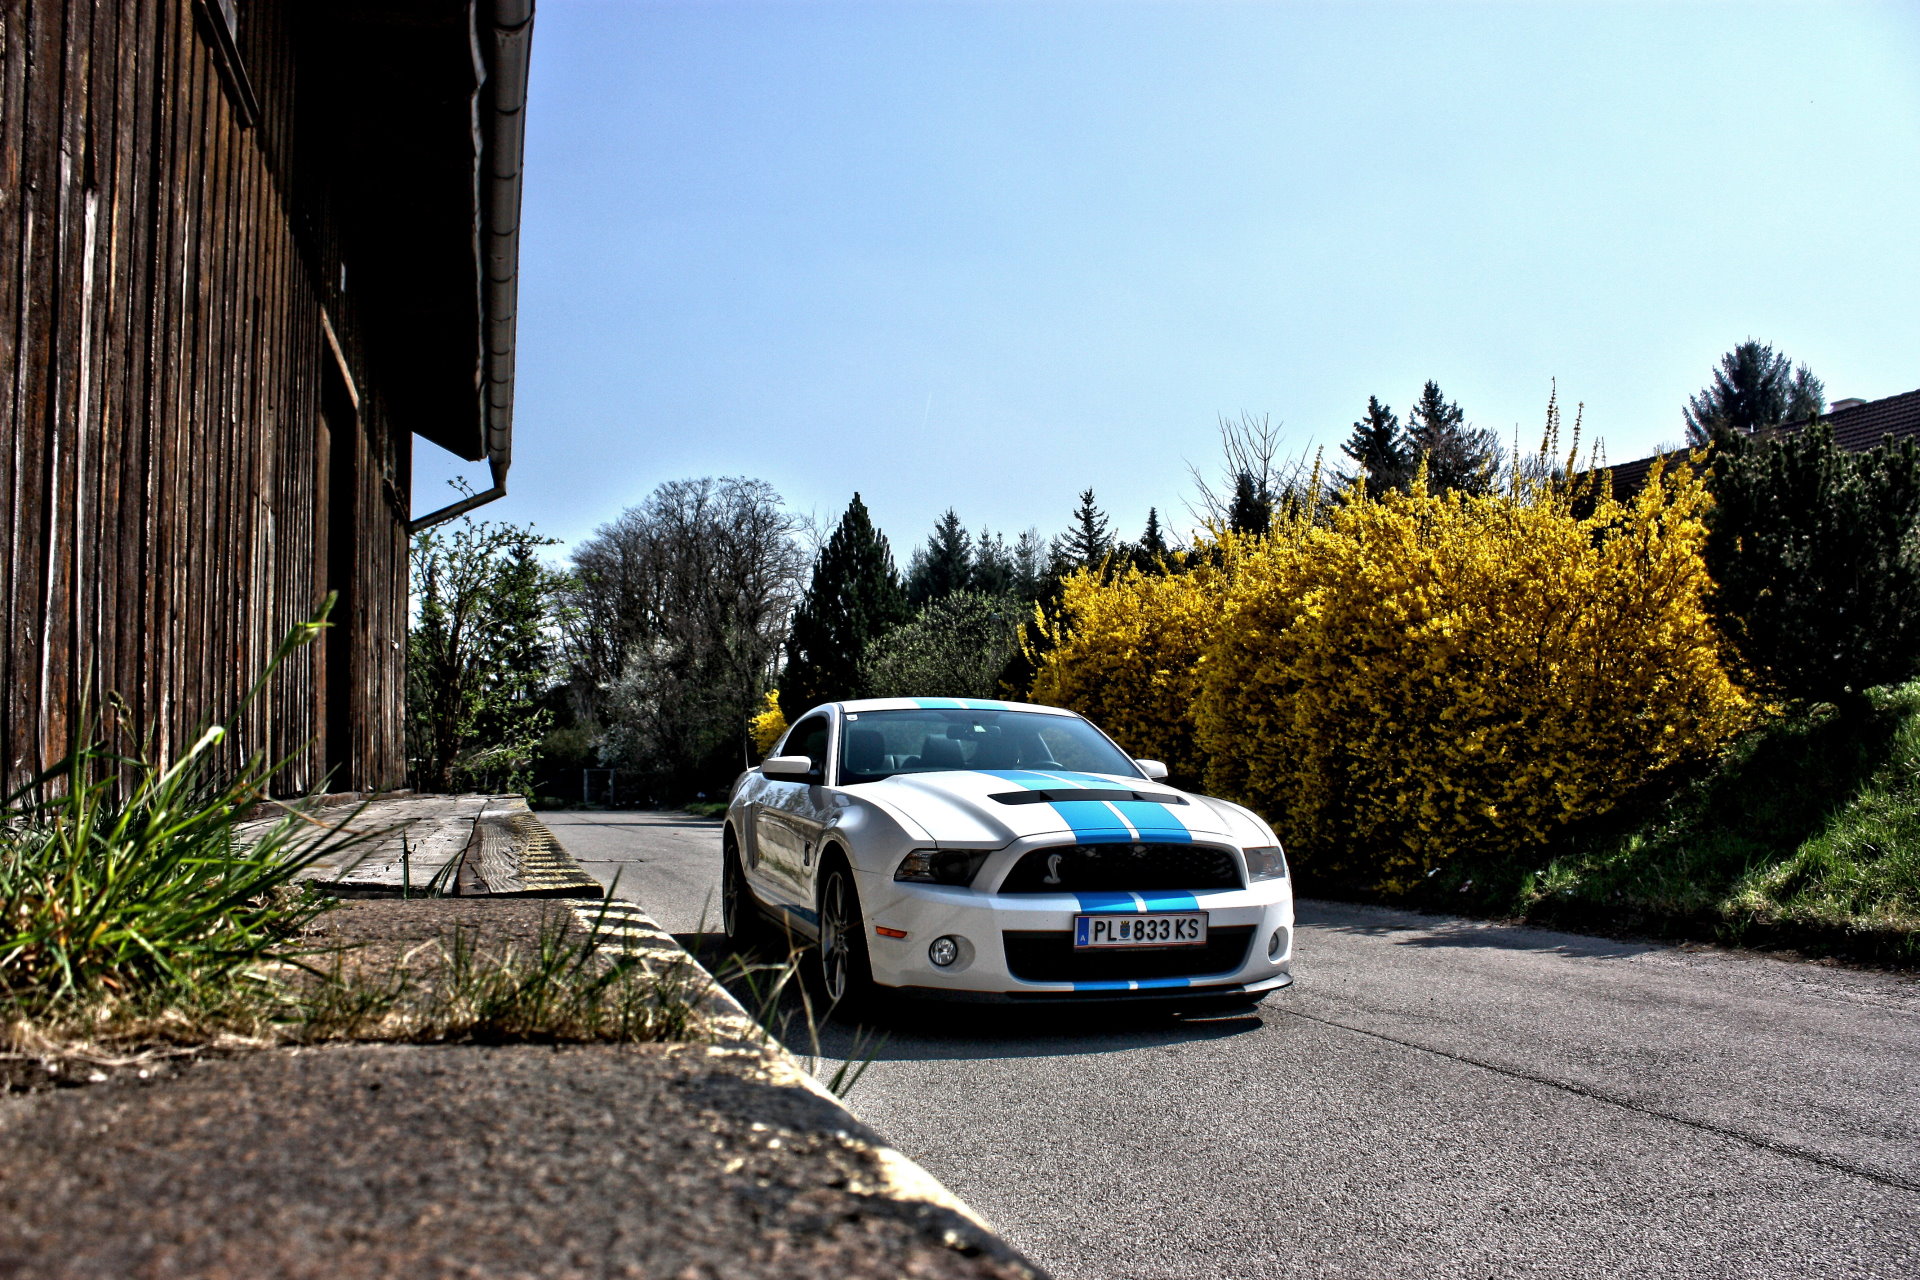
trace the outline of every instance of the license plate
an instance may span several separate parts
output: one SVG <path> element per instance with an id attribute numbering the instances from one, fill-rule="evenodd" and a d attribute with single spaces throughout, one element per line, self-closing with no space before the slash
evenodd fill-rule
<path id="1" fill-rule="evenodd" d="M 1074 949 L 1150 947 L 1201 946 L 1207 943 L 1208 915 L 1204 912 L 1183 913 L 1078 915 L 1074 919 Z"/>

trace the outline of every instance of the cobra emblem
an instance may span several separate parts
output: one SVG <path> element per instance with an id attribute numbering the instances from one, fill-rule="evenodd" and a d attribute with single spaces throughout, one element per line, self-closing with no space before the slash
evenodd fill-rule
<path id="1" fill-rule="evenodd" d="M 1065 856 L 1057 852 L 1048 856 L 1047 861 L 1048 875 L 1044 878 L 1043 883 L 1053 885 L 1062 884 L 1059 870 Z"/>

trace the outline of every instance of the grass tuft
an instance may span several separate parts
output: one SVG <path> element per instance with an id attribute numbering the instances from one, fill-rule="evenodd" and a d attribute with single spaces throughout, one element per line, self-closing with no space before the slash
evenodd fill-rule
<path id="1" fill-rule="evenodd" d="M 509 946 L 496 952 L 481 948 L 473 931 L 459 928 L 418 949 L 383 972 L 365 972 L 338 956 L 333 969 L 298 991 L 285 1026 L 285 1038 L 305 1044 L 344 1039 L 416 1043 L 633 1043 L 701 1039 L 705 1032 L 699 1007 L 704 981 L 689 958 L 658 965 L 620 953 L 595 931 L 582 938 L 558 912 L 543 922 L 537 943 L 528 951 Z"/>
<path id="2" fill-rule="evenodd" d="M 219 994 L 329 906 L 328 900 L 296 885 L 296 878 L 311 864 L 363 838 L 311 826 L 293 811 L 247 846 L 235 840 L 236 823 L 263 797 L 280 764 L 257 754 L 223 777 L 213 767 L 227 734 L 223 725 L 209 726 L 186 753 L 172 763 L 119 755 L 97 739 L 93 721 L 63 760 L 6 801 L 0 812 L 0 1004 L 12 1017 L 65 1018 L 76 1010 L 104 1002 L 218 1004 Z M 326 607 L 287 636 L 254 691 L 293 649 L 308 642 L 324 623 Z"/>

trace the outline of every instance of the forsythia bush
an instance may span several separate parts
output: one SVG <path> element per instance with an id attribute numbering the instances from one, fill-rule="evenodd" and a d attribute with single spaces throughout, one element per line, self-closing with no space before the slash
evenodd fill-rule
<path id="1" fill-rule="evenodd" d="M 749 731 L 759 753 L 763 758 L 787 730 L 788 724 L 780 705 L 778 691 L 773 690 L 766 693 L 761 710 L 749 721 Z"/>
<path id="2" fill-rule="evenodd" d="M 1060 614 L 1071 622 L 1070 635 L 1041 617 L 1039 625 L 1050 630 L 1056 646 L 1039 660 L 1032 693 L 1034 701 L 1079 709 L 1133 755 L 1165 762 L 1176 781 L 1197 785 L 1204 775 L 1205 759 L 1196 743 L 1191 709 L 1197 697 L 1199 662 L 1216 629 L 1225 583 L 1216 567 L 1203 564 L 1174 574 L 1146 574 L 1134 569 L 1109 582 L 1083 569 L 1064 581 Z"/>
<path id="3" fill-rule="evenodd" d="M 1352 495 L 1326 512 L 1281 518 L 1266 537 L 1227 537 L 1213 550 L 1220 569 L 1187 587 L 1081 583 L 1067 595 L 1067 635 L 1045 659 L 1036 687 L 1147 743 L 1191 741 L 1204 761 L 1207 787 L 1268 815 L 1304 866 L 1332 878 L 1402 889 L 1451 856 L 1497 853 L 1541 841 L 1563 823 L 1604 810 L 1651 772 L 1710 751 L 1744 723 L 1748 702 L 1728 676 L 1704 599 L 1710 584 L 1701 558 L 1707 492 L 1684 466 L 1624 505 L 1602 496 L 1590 516 L 1578 517 L 1565 490 L 1545 486 L 1490 496 Z M 1183 662 L 1151 660 L 1184 674 L 1185 702 L 1167 680 L 1136 687 L 1148 643 L 1164 627 Z"/>

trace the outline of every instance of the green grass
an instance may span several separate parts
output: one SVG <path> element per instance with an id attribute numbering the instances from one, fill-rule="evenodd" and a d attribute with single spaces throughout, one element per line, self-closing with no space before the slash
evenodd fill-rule
<path id="1" fill-rule="evenodd" d="M 276 963 L 270 954 L 237 982 L 183 987 L 170 985 L 87 1001 L 68 1001 L 31 1010 L 19 1009 L 0 1028 L 0 1065 L 25 1062 L 54 1075 L 74 1066 L 129 1066 L 206 1051 L 349 1042 L 429 1044 L 625 1044 L 708 1040 L 703 981 L 690 961 L 656 964 L 622 954 L 595 931 L 583 935 L 556 911 L 531 948 L 484 948 L 471 930 L 455 929 L 382 964 L 367 961 L 355 947 L 324 953 L 301 951 Z"/>
<path id="2" fill-rule="evenodd" d="M 483 950 L 469 930 L 455 930 L 381 972 L 348 967 L 349 956 L 338 957 L 331 971 L 289 987 L 277 1027 L 281 1041 L 304 1043 L 344 1040 L 416 1043 L 634 1043 L 702 1039 L 702 982 L 690 958 L 657 966 L 608 946 L 597 929 L 584 936 L 569 927 L 565 916 L 557 911 L 544 924 L 532 949 Z"/>
<path id="3" fill-rule="evenodd" d="M 227 987 L 245 976 L 328 904 L 295 884 L 299 873 L 352 841 L 313 828 L 292 811 L 246 848 L 234 840 L 237 821 L 263 798 L 279 764 L 257 755 L 226 771 L 214 768 L 227 732 L 214 724 L 179 759 L 165 763 L 117 754 L 88 733 L 63 760 L 8 799 L 0 820 L 0 1009 L 13 1016 L 40 1017 L 109 1000 L 151 1002 Z M 280 661 L 324 626 L 325 605 L 315 619 L 291 632 L 250 695 L 257 694 Z"/>
<path id="4" fill-rule="evenodd" d="M 1748 732 L 1712 767 L 1688 779 L 1664 781 L 1608 818 L 1571 831 L 1546 855 L 1446 873 L 1420 895 L 1427 906 L 1467 906 L 1554 926 L 1786 947 L 1873 962 L 1909 965 L 1920 961 L 1920 682 L 1879 690 L 1849 707 L 1822 706 L 1790 713 Z"/>
<path id="5" fill-rule="evenodd" d="M 729 807 L 726 801 L 696 801 L 686 802 L 682 807 L 685 811 L 698 817 L 713 819 L 724 818 Z"/>

